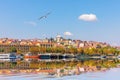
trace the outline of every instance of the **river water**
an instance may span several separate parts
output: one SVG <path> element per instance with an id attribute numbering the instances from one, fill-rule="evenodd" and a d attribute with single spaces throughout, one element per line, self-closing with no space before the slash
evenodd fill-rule
<path id="1" fill-rule="evenodd" d="M 67 76 L 61 77 L 52 77 L 48 75 L 44 74 L 31 74 L 33 73 L 29 74 L 18 74 L 4 75 L 0 75 L 0 79 L 3 80 L 120 80 L 120 68 L 110 68 L 112 69 L 102 72 L 89 72 L 78 75 Z"/>
<path id="2" fill-rule="evenodd" d="M 101 60 L 95 59 L 97 60 L 76 60 L 72 59 L 68 60 L 39 60 L 29 59 L 31 60 L 27 60 L 12 62 L 0 62 L 0 80 L 120 80 L 120 60 Z"/>

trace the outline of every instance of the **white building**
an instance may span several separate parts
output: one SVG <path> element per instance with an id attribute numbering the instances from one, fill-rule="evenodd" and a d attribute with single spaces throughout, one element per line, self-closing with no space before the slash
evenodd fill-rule
<path id="1" fill-rule="evenodd" d="M 62 41 L 64 39 L 59 35 L 57 35 L 55 40 L 57 41 L 55 42 L 59 42 L 58 43 Z"/>

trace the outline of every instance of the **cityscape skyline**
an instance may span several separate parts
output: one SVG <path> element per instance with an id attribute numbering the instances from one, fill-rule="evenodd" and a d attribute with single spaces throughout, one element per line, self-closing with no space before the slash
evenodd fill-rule
<path id="1" fill-rule="evenodd" d="M 64 35 L 66 35 L 68 38 L 77 39 L 89 41 L 96 41 L 105 42 L 109 43 L 113 45 L 120 45 L 120 38 L 118 34 L 120 34 L 119 29 L 120 31 L 119 22 L 120 19 L 118 14 L 120 13 L 119 6 L 120 1 L 116 0 L 116 1 L 111 0 L 110 2 L 109 0 L 103 1 L 104 0 L 96 1 L 90 1 L 86 0 L 82 1 L 78 0 L 74 1 L 70 0 L 62 1 L 64 0 L 58 1 L 48 1 L 50 0 L 41 1 L 35 0 L 37 1 L 25 1 L 21 0 L 17 1 L 13 0 L 12 1 L 6 0 L 1 0 L 0 3 L 0 11 L 1 9 L 0 18 L 0 34 L 1 34 L 0 38 L 6 37 L 11 38 L 25 39 L 37 38 L 54 37 L 58 34 L 65 37 Z M 45 15 L 50 12 L 50 14 L 45 17 Z M 43 18 L 39 20 L 40 17 L 44 16 L 43 17 L 45 18 Z"/>

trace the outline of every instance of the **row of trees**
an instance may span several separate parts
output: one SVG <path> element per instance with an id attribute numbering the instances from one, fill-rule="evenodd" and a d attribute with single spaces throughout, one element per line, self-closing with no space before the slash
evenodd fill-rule
<path id="1" fill-rule="evenodd" d="M 84 53 L 88 55 L 119 55 L 120 53 L 120 51 L 118 49 L 111 47 L 105 47 L 101 48 L 89 48 L 79 49 L 80 54 L 81 53 Z"/>
<path id="2" fill-rule="evenodd" d="M 53 47 L 49 48 L 41 47 L 32 47 L 31 49 L 30 47 L 30 52 L 35 53 L 77 53 L 77 48 L 72 48 L 74 47 L 69 48 L 59 47 Z"/>
<path id="3" fill-rule="evenodd" d="M 30 50 L 30 52 L 35 53 L 64 53 L 62 54 L 66 53 L 75 54 L 88 55 L 119 55 L 120 53 L 120 51 L 115 48 L 111 47 L 96 48 L 76 48 L 72 47 L 68 48 L 60 47 L 53 47 L 49 48 L 41 47 L 32 47 Z"/>
<path id="4" fill-rule="evenodd" d="M 106 47 L 94 48 L 77 48 L 70 46 L 72 47 L 67 48 L 63 47 L 47 47 L 49 48 L 41 47 L 31 47 L 29 50 L 29 52 L 32 52 L 33 54 L 42 53 L 63 53 L 64 54 L 65 53 L 74 54 L 89 55 L 119 55 L 120 53 L 120 51 L 118 49 L 108 46 L 110 47 Z M 12 49 L 11 47 L 9 51 L 11 52 L 15 52 L 21 54 L 19 53 L 24 53 L 22 51 L 18 50 L 14 47 L 12 47 Z M 0 49 L 0 52 L 4 52 L 4 49 Z"/>
<path id="5" fill-rule="evenodd" d="M 11 47 L 9 50 L 9 52 L 17 52 L 18 51 L 15 47 Z M 4 52 L 6 51 L 2 48 L 0 48 L 0 52 Z"/>

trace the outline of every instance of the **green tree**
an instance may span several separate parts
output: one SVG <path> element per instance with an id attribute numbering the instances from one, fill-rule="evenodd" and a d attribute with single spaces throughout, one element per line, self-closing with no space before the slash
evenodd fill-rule
<path id="1" fill-rule="evenodd" d="M 4 49 L 0 48 L 0 52 L 4 52 Z"/>
<path id="2" fill-rule="evenodd" d="M 46 48 L 46 52 L 49 53 L 53 52 L 52 51 L 51 48 Z"/>
<path id="3" fill-rule="evenodd" d="M 60 47 L 56 47 L 55 49 L 55 53 L 65 53 L 65 49 L 64 48 L 59 46 Z"/>
<path id="4" fill-rule="evenodd" d="M 75 54 L 77 53 L 77 48 L 71 47 L 70 49 L 69 47 L 69 52 Z"/>
<path id="5" fill-rule="evenodd" d="M 10 52 L 17 52 L 17 49 L 14 47 L 13 46 L 10 50 Z"/>

